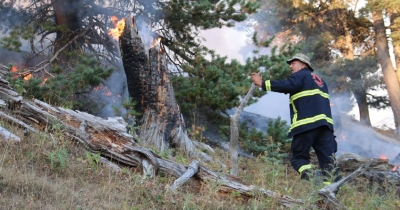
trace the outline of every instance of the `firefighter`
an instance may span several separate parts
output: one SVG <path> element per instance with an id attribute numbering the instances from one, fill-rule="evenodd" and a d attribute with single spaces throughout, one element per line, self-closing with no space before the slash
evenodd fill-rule
<path id="1" fill-rule="evenodd" d="M 337 143 L 335 138 L 327 83 L 317 75 L 311 65 L 309 57 L 300 53 L 298 53 L 286 62 L 290 65 L 292 73 L 287 79 L 277 80 L 262 80 L 258 73 L 253 73 L 251 78 L 254 83 L 266 91 L 272 91 L 281 93 L 290 94 L 290 107 L 291 125 L 288 136 L 292 138 L 291 149 L 293 155 L 291 159 L 291 163 L 293 168 L 300 173 L 302 179 L 309 180 L 313 170 L 310 161 L 309 151 L 312 146 L 315 151 L 324 179 L 324 184 L 330 184 L 331 177 L 335 177 L 333 181 L 338 181 L 340 178 L 337 173 L 334 156 L 337 150 Z"/>

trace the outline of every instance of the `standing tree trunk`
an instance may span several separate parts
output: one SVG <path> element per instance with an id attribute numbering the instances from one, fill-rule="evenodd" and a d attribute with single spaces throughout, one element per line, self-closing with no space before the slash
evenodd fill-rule
<path id="1" fill-rule="evenodd" d="M 360 122 L 365 125 L 370 126 L 371 126 L 371 122 L 370 119 L 368 106 L 367 101 L 367 97 L 366 92 L 363 88 L 362 90 L 356 91 L 353 92 L 357 103 L 359 108 Z"/>
<path id="2" fill-rule="evenodd" d="M 138 103 L 136 109 L 142 114 L 139 118 L 141 140 L 145 145 L 154 147 L 159 150 L 163 151 L 172 147 L 181 149 L 190 156 L 201 156 L 207 160 L 211 159 L 208 155 L 197 151 L 193 142 L 188 136 L 183 118 L 178 105 L 175 100 L 174 90 L 171 82 L 169 78 L 167 64 L 165 55 L 158 44 L 149 50 L 149 59 L 144 51 L 144 47 L 140 37 L 138 36 L 138 32 L 133 18 L 127 18 L 126 24 L 120 39 L 120 46 L 124 68 L 127 76 L 128 88 L 129 95 Z"/>
<path id="3" fill-rule="evenodd" d="M 392 36 L 392 42 L 394 49 L 395 65 L 397 78 L 400 85 L 400 45 L 399 41 L 400 42 L 399 38 L 393 38 Z M 393 25 L 395 20 L 399 18 L 400 18 L 400 14 L 396 13 L 395 13 L 391 15 L 390 20 L 390 24 Z M 392 33 L 396 31 L 393 30 L 400 30 L 397 28 L 395 29 L 391 28 L 392 30 Z"/>
<path id="4" fill-rule="evenodd" d="M 79 12 L 82 11 L 83 5 L 82 0 L 51 0 L 51 4 L 53 8 L 54 12 L 54 17 L 57 28 L 56 31 L 56 37 L 54 43 L 54 53 L 56 53 L 62 49 L 69 42 L 67 49 L 62 50 L 58 55 L 58 61 L 61 62 L 66 63 L 70 60 L 75 59 L 78 55 L 70 56 L 69 52 L 75 51 L 81 48 L 81 44 L 78 44 L 83 42 L 83 39 L 69 43 L 73 38 L 82 32 L 81 23 L 80 25 L 81 20 Z M 66 71 L 63 73 L 69 73 L 72 68 L 65 68 Z M 58 63 L 62 66 L 66 67 L 69 65 Z"/>
<path id="5" fill-rule="evenodd" d="M 242 99 L 241 103 L 237 109 L 235 113 L 235 114 L 230 116 L 230 129 L 231 133 L 230 142 L 230 146 L 229 150 L 230 154 L 230 168 L 231 166 L 230 174 L 234 176 L 238 176 L 238 152 L 239 130 L 240 116 L 242 111 L 252 95 L 256 87 L 254 83 L 253 82 L 249 91 L 246 96 Z"/>
<path id="6" fill-rule="evenodd" d="M 388 43 L 383 17 L 382 10 L 377 9 L 374 11 L 372 11 L 372 18 L 373 20 L 376 39 L 376 46 L 377 50 L 378 60 L 381 66 L 390 101 L 390 103 L 394 116 L 394 120 L 396 128 L 396 135 L 400 137 L 400 86 L 396 76 L 395 70 L 390 59 Z"/>

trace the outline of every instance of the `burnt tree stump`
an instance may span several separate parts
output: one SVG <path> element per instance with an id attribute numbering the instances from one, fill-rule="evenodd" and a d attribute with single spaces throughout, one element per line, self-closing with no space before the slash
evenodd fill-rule
<path id="1" fill-rule="evenodd" d="M 202 157 L 203 160 L 210 161 L 211 159 L 208 155 L 196 149 L 195 145 L 188 136 L 183 118 L 178 105 L 175 100 L 174 90 L 171 82 L 169 78 L 166 57 L 165 53 L 161 50 L 158 42 L 149 51 L 149 58 L 147 55 L 133 18 L 127 18 L 122 34 L 119 39 L 120 46 L 123 64 L 127 79 L 129 95 L 137 104 L 136 108 L 141 114 L 138 118 L 138 123 L 141 127 L 139 136 L 145 145 L 154 147 L 159 150 L 163 151 L 172 147 L 181 149 L 190 156 L 195 157 Z"/>

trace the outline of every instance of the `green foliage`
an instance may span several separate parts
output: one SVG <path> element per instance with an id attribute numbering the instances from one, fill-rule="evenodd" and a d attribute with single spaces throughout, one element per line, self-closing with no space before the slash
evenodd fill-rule
<path id="1" fill-rule="evenodd" d="M 50 164 L 53 169 L 65 169 L 65 168 L 67 165 L 69 156 L 67 150 L 64 148 L 58 148 L 58 149 L 48 154 L 48 159 L 50 160 Z"/>
<path id="2" fill-rule="evenodd" d="M 21 52 L 20 48 L 22 45 L 22 43 L 20 39 L 28 40 L 32 40 L 36 38 L 36 36 L 35 31 L 37 26 L 36 23 L 32 24 L 22 25 L 12 28 L 8 36 L 4 37 L 0 39 L 0 46 L 10 51 Z"/>
<path id="3" fill-rule="evenodd" d="M 126 113 L 124 115 L 118 106 L 112 106 L 114 113 L 117 116 L 122 116 L 125 121 L 128 122 L 128 127 L 127 125 L 128 132 L 130 135 L 134 135 L 134 134 L 140 127 L 136 125 L 136 122 L 135 119 L 137 115 L 138 117 L 141 113 L 135 110 L 135 108 L 137 104 L 138 103 L 131 98 L 132 97 L 130 97 L 126 99 L 124 98 L 121 105 L 126 111 Z"/>
<path id="4" fill-rule="evenodd" d="M 79 108 L 80 104 L 76 101 L 74 99 L 76 95 L 79 91 L 87 91 L 88 89 L 97 85 L 111 74 L 111 69 L 103 69 L 94 57 L 85 54 L 81 54 L 77 57 L 75 70 L 68 74 L 61 74 L 63 69 L 58 66 L 54 66 L 49 72 L 53 74 L 56 73 L 55 76 L 52 76 L 45 79 L 41 78 L 32 78 L 28 81 L 24 82 L 19 78 L 12 79 L 11 82 L 18 91 L 24 96 L 30 98 L 36 98 L 51 104 L 61 105 L 72 108 Z"/>
<path id="5" fill-rule="evenodd" d="M 350 91 L 357 97 L 367 94 L 364 92 L 370 92 L 378 90 L 384 88 L 383 83 L 383 79 L 382 75 L 378 71 L 379 69 L 377 63 L 376 58 L 371 56 L 364 56 L 366 57 L 351 59 L 353 60 L 345 59 L 339 59 L 334 63 L 330 65 L 320 69 L 320 73 L 324 74 L 324 78 L 329 85 L 331 90 L 333 90 L 333 94 L 339 94 L 345 91 Z M 383 96 L 368 94 L 367 97 L 367 102 L 368 106 L 378 109 L 386 108 L 390 105 L 388 96 Z M 348 104 L 351 104 L 350 98 L 348 98 Z"/>
<path id="6" fill-rule="evenodd" d="M 197 107 L 208 107 L 213 110 L 225 110 L 233 107 L 237 105 L 239 101 L 238 95 L 243 95 L 250 86 L 250 82 L 247 77 L 241 64 L 234 60 L 230 63 L 226 63 L 227 57 L 221 57 L 212 53 L 211 61 L 206 60 L 204 57 L 198 56 L 194 62 L 194 66 L 184 65 L 183 69 L 188 73 L 189 77 L 173 76 L 172 79 L 176 96 L 178 100 L 182 110 L 191 110 Z"/>
<path id="7" fill-rule="evenodd" d="M 136 111 L 134 108 L 136 107 L 137 103 L 137 101 L 135 101 L 131 98 L 129 97 L 128 99 L 124 99 L 122 103 L 122 106 L 127 110 L 127 114 L 126 118 L 128 119 L 133 116 L 137 116 L 141 114 L 141 113 Z"/>
<path id="8" fill-rule="evenodd" d="M 289 128 L 286 121 L 281 119 L 279 116 L 275 121 L 269 121 L 268 123 L 267 134 L 268 137 L 267 141 L 267 145 L 268 145 L 264 154 L 268 160 L 281 162 L 280 161 L 287 156 L 288 147 L 289 147 L 291 140 L 287 137 L 289 130 Z"/>
<path id="9" fill-rule="evenodd" d="M 252 58 L 248 58 L 244 66 L 234 59 L 229 64 L 226 57 L 221 57 L 211 52 L 211 57 L 209 60 L 202 56 L 197 56 L 192 65 L 183 65 L 183 70 L 188 73 L 187 78 L 180 75 L 171 76 L 172 82 L 174 86 L 175 93 L 178 103 L 184 112 L 191 112 L 196 111 L 199 107 L 204 108 L 208 108 L 214 111 L 224 111 L 238 106 L 241 98 L 245 96 L 250 88 L 251 84 L 249 77 L 252 72 L 259 72 L 261 67 L 266 69 L 262 78 L 270 78 L 279 79 L 287 77 L 290 73 L 286 60 L 300 50 L 300 46 L 295 46 L 288 44 L 278 48 L 276 47 L 272 48 L 271 55 L 257 55 Z M 253 94 L 253 96 L 246 105 L 250 105 L 267 92 L 262 91 L 257 88 Z M 271 40 L 259 44 L 262 47 L 267 46 Z"/>
<path id="10" fill-rule="evenodd" d="M 288 138 L 287 136 L 289 132 L 289 126 L 288 126 L 286 121 L 281 119 L 280 115 L 275 121 L 272 121 L 272 120 L 268 122 L 267 135 L 271 137 L 272 137 L 273 141 L 275 142 L 279 142 L 284 144 L 288 142 Z"/>
<path id="11" fill-rule="evenodd" d="M 245 148 L 252 153 L 256 155 L 258 155 L 265 151 L 267 147 L 265 139 L 266 139 L 266 135 L 261 131 L 259 131 L 254 128 L 253 128 L 249 130 L 248 127 L 247 123 L 241 123 L 239 131 L 239 137 L 240 141 L 244 148 Z"/>
<path id="12" fill-rule="evenodd" d="M 17 29 L 15 29 L 10 32 L 8 37 L 1 38 L 0 41 L 0 46 L 10 51 L 20 52 L 20 48 L 22 45 L 21 41 L 19 39 L 19 34 Z"/>
<path id="13" fill-rule="evenodd" d="M 85 157 L 89 165 L 92 167 L 97 171 L 98 169 L 99 164 L 101 155 L 99 154 L 101 153 L 97 153 L 87 152 Z"/>
<path id="14" fill-rule="evenodd" d="M 282 120 L 279 116 L 275 121 L 272 120 L 268 122 L 267 132 L 266 134 L 253 128 L 249 130 L 247 123 L 241 123 L 239 133 L 242 144 L 244 148 L 256 155 L 264 154 L 266 159 L 272 161 L 280 161 L 286 156 L 286 152 L 290 143 L 290 139 L 287 138 L 289 128 L 286 124 L 286 121 Z"/>
<path id="15" fill-rule="evenodd" d="M 9 80 L 13 88 L 21 95 L 23 95 L 26 91 L 24 85 L 25 87 L 25 81 L 23 79 L 19 78 L 11 79 L 10 77 Z"/>

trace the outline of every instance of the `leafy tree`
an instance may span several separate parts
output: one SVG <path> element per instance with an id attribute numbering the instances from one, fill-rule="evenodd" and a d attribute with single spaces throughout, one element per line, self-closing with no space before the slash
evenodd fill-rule
<path id="1" fill-rule="evenodd" d="M 270 121 L 268 122 L 267 133 L 268 138 L 267 139 L 267 147 L 265 153 L 267 159 L 272 160 L 276 160 L 280 161 L 287 156 L 287 152 L 290 148 L 290 144 L 291 140 L 289 139 L 288 139 L 287 135 L 289 131 L 289 126 L 286 124 L 287 122 L 279 117 L 274 121 Z"/>
<path id="2" fill-rule="evenodd" d="M 382 86 L 379 79 L 372 78 L 364 75 L 374 75 L 379 69 L 377 65 L 366 66 L 364 62 L 364 56 L 368 60 L 375 55 L 373 39 L 373 34 L 370 29 L 373 25 L 369 18 L 365 16 L 366 12 L 362 10 L 358 15 L 352 5 L 356 2 L 335 0 L 323 1 L 318 0 L 308 1 L 300 1 L 284 0 L 282 1 L 269 1 L 262 5 L 261 17 L 270 17 L 268 18 L 262 18 L 266 26 L 262 26 L 263 28 L 277 31 L 279 40 L 289 40 L 293 42 L 300 42 L 304 43 L 304 47 L 303 52 L 310 53 L 313 65 L 322 73 L 326 74 L 330 77 L 333 92 L 336 94 L 348 91 L 354 95 L 360 111 L 360 117 L 364 123 L 370 125 L 368 107 L 374 107 L 378 104 L 378 109 L 382 105 L 387 105 L 387 98 L 382 98 L 371 95 L 368 91 Z M 339 66 L 343 67 L 344 63 L 348 64 L 345 70 L 337 70 Z M 350 81 L 355 86 L 349 85 L 345 85 L 342 81 Z M 382 100 L 377 103 L 372 103 L 372 100 Z M 260 19 L 260 15 L 255 17 Z M 350 61 L 344 61 L 345 58 Z M 372 96 L 375 99 L 370 100 Z"/>
<path id="3" fill-rule="evenodd" d="M 255 128 L 250 128 L 247 123 L 241 123 L 240 128 L 240 142 L 242 146 L 255 155 L 259 155 L 264 154 L 267 160 L 280 161 L 287 156 L 287 151 L 289 150 L 290 140 L 287 136 L 289 129 L 288 123 L 279 117 L 275 120 L 270 120 L 266 131 L 260 131 Z"/>
<path id="4" fill-rule="evenodd" d="M 111 25 L 111 16 L 124 17 L 133 16 L 142 27 L 142 31 L 154 36 L 160 35 L 169 40 L 165 42 L 170 50 L 176 53 L 175 62 L 182 63 L 190 62 L 201 46 L 201 39 L 198 35 L 199 30 L 208 29 L 216 27 L 233 26 L 235 21 L 243 21 L 248 13 L 253 13 L 257 8 L 257 3 L 252 1 L 236 0 L 215 1 L 211 0 L 191 1 L 182 1 L 174 0 L 170 1 L 148 0 L 123 1 L 107 0 L 62 0 L 44 1 L 30 0 L 18 9 L 14 6 L 15 2 L 2 3 L 1 9 L 9 12 L 2 15 L 5 20 L 3 27 L 5 30 L 5 25 L 10 27 L 12 31 L 9 36 L 3 39 L 3 45 L 9 49 L 18 50 L 21 45 L 20 38 L 30 41 L 31 47 L 34 52 L 50 51 L 54 54 L 58 52 L 62 54 L 76 50 L 90 52 L 112 62 L 111 58 L 117 58 L 119 53 L 118 48 L 113 40 L 108 34 L 108 30 Z M 43 49 L 38 50 L 38 44 L 34 41 L 39 39 L 39 43 L 43 45 Z M 9 15 L 15 15 L 14 21 L 10 20 Z M 52 40 L 51 44 L 46 44 L 46 40 Z M 68 60 L 68 56 L 63 58 Z"/>
<path id="5" fill-rule="evenodd" d="M 395 69 L 391 62 L 388 43 L 384 21 L 383 10 L 393 10 L 391 8 L 379 1 L 368 1 L 368 5 L 371 10 L 374 27 L 376 43 L 377 55 L 379 63 L 382 69 L 382 71 L 389 96 L 392 109 L 394 115 L 394 119 L 396 128 L 396 132 L 397 136 L 400 136 L 400 84 L 396 77 Z"/>

